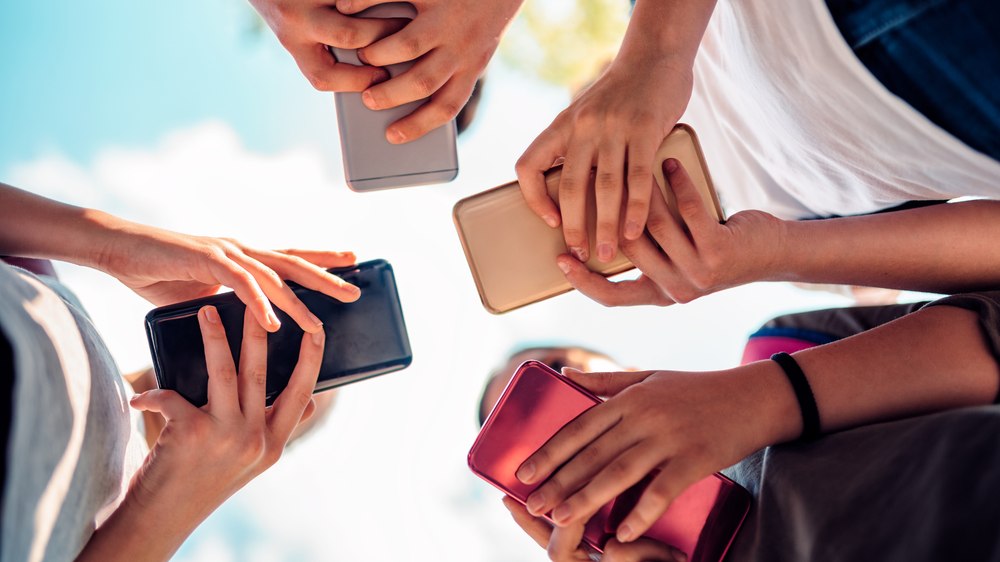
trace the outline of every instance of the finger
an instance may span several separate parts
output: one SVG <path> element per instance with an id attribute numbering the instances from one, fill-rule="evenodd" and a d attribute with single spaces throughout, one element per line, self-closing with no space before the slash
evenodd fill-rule
<path id="1" fill-rule="evenodd" d="M 302 73 L 316 90 L 338 92 L 361 92 L 372 85 L 389 80 L 389 73 L 385 69 L 372 66 L 357 66 L 344 62 L 338 62 L 325 45 L 318 43 L 306 45 L 296 46 L 289 49 Z"/>
<path id="2" fill-rule="evenodd" d="M 587 197 L 592 175 L 595 154 L 592 146 L 586 142 L 573 144 L 568 149 L 559 184 L 559 203 L 563 225 L 563 231 L 568 252 L 583 264 L 590 258 L 590 244 L 588 232 Z"/>
<path id="3" fill-rule="evenodd" d="M 200 411 L 174 390 L 154 389 L 133 396 L 130 401 L 130 406 L 139 411 L 147 411 L 160 413 L 168 421 L 193 415 Z"/>
<path id="4" fill-rule="evenodd" d="M 252 275 L 268 299 L 296 322 L 300 328 L 309 333 L 314 333 L 322 329 L 322 321 L 310 312 L 306 306 L 274 270 L 246 254 L 231 254 L 231 259 L 241 266 Z M 264 325 L 269 328 L 274 326 L 281 327 L 276 315 L 271 322 L 271 326 Z"/>
<path id="5" fill-rule="evenodd" d="M 358 50 L 359 58 L 368 64 L 381 67 L 416 60 L 440 45 L 441 33 L 435 33 L 428 25 L 423 23 L 427 19 L 419 18 L 411 22 L 401 30 Z M 406 74 L 413 71 L 412 67 Z M 453 62 L 456 67 L 459 63 Z"/>
<path id="6" fill-rule="evenodd" d="M 563 562 L 590 561 L 589 555 L 580 547 L 584 532 L 584 523 L 578 523 L 565 527 L 554 527 L 548 544 L 547 551 L 549 558 L 554 562 Z"/>
<path id="7" fill-rule="evenodd" d="M 568 282 L 577 290 L 589 298 L 607 307 L 647 305 L 666 306 L 675 303 L 664 294 L 654 281 L 643 275 L 634 280 L 611 281 L 601 275 L 590 270 L 577 260 L 567 255 L 557 257 L 557 264 L 564 273 Z"/>
<path id="8" fill-rule="evenodd" d="M 636 484 L 657 467 L 658 461 L 656 455 L 646 446 L 638 445 L 622 431 L 613 430 L 604 435 L 606 447 L 615 440 L 630 440 L 633 445 L 608 462 L 604 457 L 599 457 L 593 466 L 598 466 L 599 470 L 588 483 L 570 495 L 561 503 L 554 505 L 552 516 L 557 525 L 579 521 L 584 521 L 604 505 Z M 641 535 L 647 529 L 643 529 L 637 536 Z"/>
<path id="9" fill-rule="evenodd" d="M 239 414 L 238 377 L 226 334 L 217 310 L 214 306 L 207 306 L 200 309 L 198 315 L 206 357 L 206 366 L 209 377 L 207 392 L 208 400 L 206 408 L 218 417 L 233 417 Z"/>
<path id="10" fill-rule="evenodd" d="M 237 296 L 253 313 L 258 322 L 269 331 L 276 331 L 280 326 L 280 322 L 274 313 L 270 302 L 254 276 L 243 267 L 231 259 L 227 259 L 223 262 L 212 262 L 210 266 L 211 272 L 216 280 L 224 286 L 232 288 Z"/>
<path id="11" fill-rule="evenodd" d="M 267 361 L 267 343 L 268 333 L 255 319 L 251 313 L 246 311 L 244 318 L 238 382 L 240 407 L 245 419 L 251 423 L 258 424 L 263 420 L 266 403 Z"/>
<path id="12" fill-rule="evenodd" d="M 650 197 L 653 188 L 656 184 L 652 172 L 653 161 L 658 147 L 654 144 L 647 141 L 650 135 L 640 135 L 633 138 L 629 145 L 628 172 L 627 180 L 628 184 L 628 199 L 624 229 L 625 239 L 636 240 L 643 232 L 648 217 Z"/>
<path id="13" fill-rule="evenodd" d="M 355 302 L 360 296 L 360 289 L 323 269 L 311 262 L 298 256 L 282 252 L 247 250 L 247 254 L 278 274 L 279 278 L 293 281 L 307 288 L 321 292 L 343 302 Z M 354 262 L 354 257 L 352 253 L 349 258 L 345 257 L 338 259 L 329 258 L 325 263 L 343 263 L 350 259 L 350 263 L 343 264 L 350 265 Z M 340 267 L 334 265 L 326 267 Z"/>
<path id="14" fill-rule="evenodd" d="M 311 398 L 308 404 L 302 414 L 297 424 L 300 425 L 309 420 L 315 412 L 317 407 L 315 400 Z"/>
<path id="15" fill-rule="evenodd" d="M 622 543 L 612 536 L 605 545 L 602 562 L 687 562 L 687 555 L 679 549 L 655 540 L 646 538 L 641 538 L 629 543 Z"/>
<path id="16" fill-rule="evenodd" d="M 318 9 L 311 13 L 316 17 L 310 19 L 307 23 L 306 35 L 311 39 L 325 45 L 343 49 L 361 49 L 399 32 L 411 21 L 406 18 L 358 18 L 350 17 L 337 10 L 329 9 Z"/>
<path id="17" fill-rule="evenodd" d="M 433 130 L 453 120 L 458 114 L 472 95 L 476 80 L 475 76 L 468 74 L 456 74 L 442 87 L 433 94 L 430 100 L 408 115 L 393 123 L 386 131 L 386 136 L 389 141 L 396 144 L 419 138 Z"/>
<path id="18" fill-rule="evenodd" d="M 504 506 L 509 510 L 514 520 L 522 530 L 540 546 L 544 549 L 547 548 L 552 532 L 552 525 L 542 518 L 537 518 L 531 515 L 521 503 L 506 495 L 503 499 Z"/>
<path id="19" fill-rule="evenodd" d="M 679 213 L 687 227 L 697 240 L 698 234 L 712 228 L 716 228 L 720 225 L 711 215 L 701 194 L 687 172 L 677 159 L 670 158 L 663 161 L 663 168 L 664 176 L 668 181 L 676 200 Z"/>
<path id="20" fill-rule="evenodd" d="M 319 251 L 295 249 L 276 250 L 277 253 L 300 258 L 320 268 L 334 268 L 351 266 L 355 264 L 357 259 L 354 253 L 349 251 L 343 252 L 323 251 Z"/>
<path id="21" fill-rule="evenodd" d="M 601 404 L 587 410 L 568 423 L 539 449 L 521 464 L 516 473 L 517 479 L 526 484 L 533 484 L 547 477 L 565 462 L 620 421 L 622 416 L 613 405 Z M 532 507 L 529 495 L 528 510 L 536 515 L 540 515 Z"/>
<path id="22" fill-rule="evenodd" d="M 556 159 L 565 155 L 566 148 L 564 135 L 559 125 L 559 118 L 532 142 L 516 163 L 515 170 L 522 193 L 528 206 L 551 227 L 558 227 L 561 222 L 559 209 L 550 197 L 545 172 L 551 168 Z M 561 170 L 553 173 L 552 179 L 556 179 L 556 175 L 561 176 Z"/>
<path id="23" fill-rule="evenodd" d="M 321 330 L 313 334 L 305 333 L 300 348 L 298 361 L 286 387 L 274 401 L 269 424 L 273 436 L 280 443 L 286 443 L 289 436 L 301 418 L 311 399 L 322 364 L 325 341 L 325 331 Z"/>
<path id="24" fill-rule="evenodd" d="M 661 191 L 657 190 L 650 198 L 650 211 L 647 223 L 647 229 L 652 237 L 660 247 L 654 251 L 661 256 L 668 256 L 671 261 L 679 260 L 683 262 L 696 258 L 696 251 L 691 236 L 685 230 L 685 226 L 676 217 L 669 207 Z M 635 240 L 632 244 L 647 248 L 647 254 L 652 255 L 648 249 L 653 247 L 648 238 Z"/>
<path id="25" fill-rule="evenodd" d="M 445 60 L 435 52 L 423 58 L 406 72 L 389 81 L 368 88 L 362 94 L 362 101 L 369 109 L 376 110 L 388 109 L 407 103 L 428 98 L 435 94 L 452 76 L 457 68 L 457 62 L 450 60 Z M 457 114 L 467 97 L 456 102 L 454 114 L 442 122 L 447 122 Z M 404 140 L 389 137 L 390 142 L 401 142 Z M 471 86 L 467 92 L 471 95 Z"/>
<path id="26" fill-rule="evenodd" d="M 620 213 L 624 188 L 623 184 L 625 160 L 625 144 L 623 139 L 614 138 L 604 142 L 599 151 L 595 181 L 595 197 L 597 209 L 597 221 L 596 230 L 598 259 L 605 264 L 611 262 L 617 255 Z"/>
<path id="27" fill-rule="evenodd" d="M 598 396 L 606 398 L 616 395 L 625 389 L 644 380 L 656 371 L 601 372 L 585 372 L 569 367 L 562 367 L 562 374 L 576 383 Z"/>
<path id="28" fill-rule="evenodd" d="M 619 526 L 616 532 L 617 539 L 621 542 L 628 542 L 637 538 L 647 531 L 663 514 L 675 498 L 691 485 L 709 474 L 695 464 L 675 457 L 654 477 L 642 494 L 636 505 Z M 596 478 L 592 485 L 598 483 Z"/>
<path id="29" fill-rule="evenodd" d="M 610 490 L 600 490 L 603 495 L 585 494 L 586 486 L 597 474 L 636 444 L 638 440 L 621 431 L 612 428 L 579 451 L 553 474 L 539 487 L 527 497 L 527 506 L 530 512 L 537 515 L 550 512 L 553 521 L 558 525 L 563 526 L 576 521 L 584 522 L 604 505 L 615 498 L 617 493 Z M 622 491 L 628 488 L 624 485 Z M 572 495 L 573 501 L 568 500 Z"/>

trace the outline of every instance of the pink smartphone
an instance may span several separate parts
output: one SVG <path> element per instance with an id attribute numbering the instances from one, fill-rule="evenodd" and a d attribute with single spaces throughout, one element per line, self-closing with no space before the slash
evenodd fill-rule
<path id="1" fill-rule="evenodd" d="M 473 472 L 523 504 L 530 493 L 540 485 L 525 485 L 515 477 L 517 468 L 566 424 L 588 409 L 602 402 L 599 398 L 540 362 L 528 360 L 518 368 L 481 430 L 468 456 L 469 466 Z M 713 474 L 693 484 L 674 500 L 664 514 L 644 535 L 685 551 L 690 562 L 721 562 L 750 508 L 751 497 L 748 491 L 721 474 Z M 618 525 L 633 508 L 652 476 L 646 478 L 604 506 L 585 525 L 584 542 L 601 553 L 605 542 L 614 535 Z"/>

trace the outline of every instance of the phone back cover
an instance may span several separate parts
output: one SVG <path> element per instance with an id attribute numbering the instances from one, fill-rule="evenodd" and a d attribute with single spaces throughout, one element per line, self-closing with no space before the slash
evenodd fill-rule
<path id="1" fill-rule="evenodd" d="M 515 476 L 517 468 L 566 424 L 601 400 L 538 361 L 528 361 L 520 366 L 484 425 L 469 454 L 468 461 L 473 472 L 522 503 L 538 485 L 523 485 Z M 663 515 L 644 535 L 684 550 L 691 562 L 719 562 L 724 555 L 749 509 L 750 499 L 748 492 L 723 476 L 715 474 L 698 481 L 678 496 Z M 584 538 L 593 548 L 601 550 L 605 541 L 613 535 L 619 523 L 635 504 L 648 481 L 648 477 L 600 510 L 586 525 Z"/>
<path id="2" fill-rule="evenodd" d="M 529 208 L 516 181 L 463 199 L 455 205 L 453 215 L 457 230 L 484 307 L 491 313 L 499 314 L 570 291 L 572 287 L 554 261 L 558 255 L 567 253 L 562 227 L 551 228 Z M 694 132 L 688 125 L 679 124 L 664 140 L 656 154 L 655 178 L 675 218 L 680 219 L 672 191 L 667 188 L 660 164 L 669 157 L 676 158 L 685 167 L 701 194 L 707 208 L 715 219 L 721 222 L 725 219 Z M 596 258 L 596 198 L 592 172 L 588 193 L 587 211 L 591 259 L 585 264 L 588 268 L 605 276 L 612 276 L 635 267 L 621 252 L 611 263 L 604 264 Z M 545 175 L 550 196 L 558 205 L 558 190 L 561 168 L 555 168 Z"/>
<path id="3" fill-rule="evenodd" d="M 448 182 L 458 175 L 457 132 L 455 119 L 419 138 L 399 145 L 392 144 L 385 138 L 385 131 L 394 122 L 408 115 L 427 102 L 429 98 L 378 111 L 372 110 L 363 104 L 360 92 L 339 92 L 334 94 L 345 174 L 348 185 L 353 191 L 365 191 Z M 417 11 L 410 3 L 397 2 L 374 6 L 355 15 L 361 18 L 399 18 L 414 19 Z M 338 62 L 359 66 L 363 65 L 354 50 L 330 48 Z M 391 79 L 411 69 L 414 61 L 386 66 Z"/>
<path id="4" fill-rule="evenodd" d="M 292 282 L 287 283 L 307 307 L 324 322 L 326 337 L 323 362 L 316 388 L 319 391 L 402 369 L 410 364 L 412 355 L 391 265 L 383 260 L 374 260 L 346 268 L 329 270 L 361 289 L 361 296 L 353 303 L 343 303 L 316 291 L 306 289 Z M 198 407 L 207 402 L 207 373 L 204 349 L 197 314 L 202 306 L 215 305 L 223 323 L 235 364 L 239 364 L 245 306 L 232 292 L 154 309 L 146 316 L 146 329 L 159 388 L 174 389 Z M 267 403 L 271 403 L 286 385 L 297 362 L 303 332 L 293 320 L 282 311 L 274 308 L 282 327 L 276 332 L 268 334 Z"/>

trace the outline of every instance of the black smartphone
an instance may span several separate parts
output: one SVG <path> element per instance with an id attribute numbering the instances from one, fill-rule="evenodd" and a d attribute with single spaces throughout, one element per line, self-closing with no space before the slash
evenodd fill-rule
<path id="1" fill-rule="evenodd" d="M 406 368 L 413 359 L 391 264 L 384 260 L 374 260 L 328 271 L 361 289 L 361 296 L 354 303 L 344 303 L 319 292 L 288 282 L 296 296 L 323 322 L 326 338 L 323 362 L 314 393 Z M 235 363 L 239 364 L 245 306 L 233 293 L 224 293 L 154 309 L 145 317 L 145 326 L 159 388 L 175 390 L 195 406 L 207 404 L 207 371 L 203 341 L 197 316 L 199 310 L 206 305 L 214 305 L 219 313 Z M 296 364 L 304 331 L 286 314 L 275 307 L 281 326 L 278 331 L 268 334 L 266 398 L 269 406 L 286 386 Z"/>

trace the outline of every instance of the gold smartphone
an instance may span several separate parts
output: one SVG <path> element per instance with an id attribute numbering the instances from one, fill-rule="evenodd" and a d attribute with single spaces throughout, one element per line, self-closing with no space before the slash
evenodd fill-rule
<path id="1" fill-rule="evenodd" d="M 491 313 L 500 314 L 570 291 L 572 287 L 556 264 L 556 256 L 567 253 L 562 227 L 551 228 L 530 209 L 523 197 L 519 184 L 515 181 L 460 200 L 453 208 L 453 218 L 483 305 Z M 681 221 L 673 194 L 663 176 L 662 162 L 671 157 L 680 161 L 697 187 L 708 210 L 717 221 L 724 222 L 725 218 L 707 168 L 694 130 L 686 124 L 678 124 L 663 141 L 655 155 L 654 175 L 673 215 Z M 602 263 L 596 257 L 596 202 L 593 173 L 591 174 L 587 205 L 590 258 L 585 265 L 591 270 L 608 277 L 633 269 L 634 265 L 621 253 L 610 263 Z M 546 172 L 546 182 L 549 194 L 558 206 L 558 190 L 561 167 L 556 167 Z"/>

